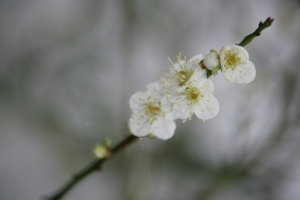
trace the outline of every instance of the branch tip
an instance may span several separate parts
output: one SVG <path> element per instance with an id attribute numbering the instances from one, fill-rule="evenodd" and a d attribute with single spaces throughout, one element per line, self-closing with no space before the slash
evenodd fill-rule
<path id="1" fill-rule="evenodd" d="M 273 24 L 274 18 L 269 17 L 268 19 L 267 17 L 267 20 L 271 26 L 272 22 Z"/>
<path id="2" fill-rule="evenodd" d="M 260 21 L 259 24 L 258 28 L 252 33 L 246 36 L 240 44 L 239 42 L 239 46 L 243 46 L 243 47 L 250 43 L 255 37 L 260 36 L 262 31 L 268 27 L 271 26 L 274 20 L 274 18 L 268 17 L 264 22 Z"/>

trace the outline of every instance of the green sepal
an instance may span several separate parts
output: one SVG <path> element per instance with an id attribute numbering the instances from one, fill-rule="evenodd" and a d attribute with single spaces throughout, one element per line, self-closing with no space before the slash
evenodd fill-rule
<path id="1" fill-rule="evenodd" d="M 110 148 L 111 146 L 111 140 L 109 138 L 105 138 L 103 144 L 106 148 Z"/>
<path id="2" fill-rule="evenodd" d="M 153 133 L 149 133 L 147 136 L 147 137 L 152 139 L 156 137 L 155 136 Z"/>
<path id="3" fill-rule="evenodd" d="M 129 128 L 128 122 L 125 124 L 127 128 L 129 134 L 132 135 L 133 134 Z"/>
<path id="4" fill-rule="evenodd" d="M 208 78 L 212 75 L 212 71 L 211 70 L 207 70 L 207 78 Z"/>
<path id="5" fill-rule="evenodd" d="M 217 53 L 218 55 L 218 52 L 216 50 L 212 49 L 209 51 L 212 53 Z"/>
<path id="6" fill-rule="evenodd" d="M 221 68 L 220 63 L 218 66 L 214 67 L 212 71 L 212 75 L 216 76 L 218 73 L 218 72 Z"/>

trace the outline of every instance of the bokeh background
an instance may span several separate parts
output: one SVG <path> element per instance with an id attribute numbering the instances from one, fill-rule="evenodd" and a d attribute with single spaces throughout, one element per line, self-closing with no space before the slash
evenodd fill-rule
<path id="1" fill-rule="evenodd" d="M 218 50 L 225 45 L 238 43 L 247 35 L 255 30 L 259 22 L 270 16 L 275 18 L 274 24 L 246 47 L 250 55 L 250 60 L 256 65 L 257 75 L 253 82 L 244 86 L 236 83 L 226 83 L 221 74 L 211 79 L 215 86 L 215 94 L 220 104 L 220 112 L 217 117 L 204 123 L 195 117 L 184 124 L 178 119 L 175 135 L 170 140 L 142 139 L 105 163 L 101 173 L 95 173 L 87 178 L 65 196 L 64 200 L 154 200 L 195 200 L 300 200 L 300 56 L 300 2 L 290 0 L 280 1 L 198 0 L 111 0 L 107 1 L 87 0 L 35 0 L 17 1 L 0 0 L 0 200 L 33 200 L 51 194 L 70 178 L 73 173 L 79 170 L 93 159 L 92 147 L 108 136 L 115 145 L 129 135 L 125 125 L 132 112 L 126 104 L 133 93 L 144 90 L 147 84 L 157 80 L 156 76 L 166 65 L 168 56 L 175 58 L 179 51 L 189 58 L 199 53 L 208 54 L 210 49 Z"/>

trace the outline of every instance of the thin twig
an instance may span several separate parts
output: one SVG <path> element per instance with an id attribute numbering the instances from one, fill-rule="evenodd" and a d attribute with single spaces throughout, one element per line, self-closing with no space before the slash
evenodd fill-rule
<path id="1" fill-rule="evenodd" d="M 260 22 L 258 28 L 252 33 L 248 35 L 237 45 L 242 46 L 243 46 L 243 47 L 250 43 L 254 38 L 262 34 L 260 33 L 266 28 L 272 25 L 272 24 L 274 20 L 275 19 L 270 17 L 266 19 L 265 22 Z"/>
<path id="2" fill-rule="evenodd" d="M 100 159 L 95 159 L 85 167 L 77 173 L 64 185 L 56 192 L 53 194 L 45 198 L 47 200 L 58 200 L 60 199 L 69 191 L 83 179 L 92 173 L 100 169 L 101 169 L 102 164 L 109 158 L 104 158 Z M 130 135 L 122 141 L 115 147 L 111 150 L 111 156 L 121 151 L 129 145 L 134 142 L 139 138 L 133 135 Z"/>

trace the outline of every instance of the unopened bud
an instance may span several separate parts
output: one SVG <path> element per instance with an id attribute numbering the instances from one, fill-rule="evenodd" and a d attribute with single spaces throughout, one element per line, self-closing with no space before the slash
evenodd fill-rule
<path id="1" fill-rule="evenodd" d="M 220 63 L 219 54 L 217 52 L 213 51 L 210 51 L 212 52 L 205 56 L 205 58 L 203 59 L 203 63 L 207 69 L 212 70 L 219 65 L 220 65 Z"/>
<path id="2" fill-rule="evenodd" d="M 97 144 L 97 146 L 96 144 L 93 150 L 93 154 L 95 157 L 100 159 L 109 157 L 110 156 L 110 152 L 105 146 Z"/>

